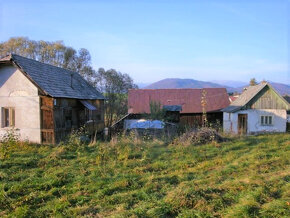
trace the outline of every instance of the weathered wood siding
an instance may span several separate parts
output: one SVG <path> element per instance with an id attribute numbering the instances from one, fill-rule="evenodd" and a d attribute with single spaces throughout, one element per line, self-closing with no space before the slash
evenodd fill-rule
<path id="1" fill-rule="evenodd" d="M 58 98 L 54 100 L 54 110 L 55 132 L 55 138 L 56 142 L 58 142 L 65 138 L 69 134 L 70 134 L 72 130 L 75 130 L 85 125 L 90 134 L 92 134 L 96 131 L 102 131 L 104 127 L 104 104 L 103 100 L 86 100 L 96 106 L 97 110 L 89 112 L 81 103 L 79 100 L 75 99 Z M 87 123 L 90 119 L 92 122 Z"/>
<path id="2" fill-rule="evenodd" d="M 41 96 L 40 98 L 41 118 L 41 143 L 46 144 L 53 144 L 55 143 L 55 139 L 54 122 L 53 98 L 44 96 Z"/>
<path id="3" fill-rule="evenodd" d="M 201 113 L 197 113 L 195 114 L 180 114 L 180 124 L 187 126 L 194 127 L 201 127 L 203 122 L 203 114 Z M 223 121 L 223 113 L 221 112 L 217 112 L 215 113 L 208 113 L 206 114 L 208 122 L 211 125 L 220 125 L 221 128 Z"/>
<path id="4" fill-rule="evenodd" d="M 253 99 L 248 105 L 247 109 L 288 109 L 285 103 L 273 90 L 268 87 L 267 87 L 261 91 L 258 95 L 253 98 Z"/>

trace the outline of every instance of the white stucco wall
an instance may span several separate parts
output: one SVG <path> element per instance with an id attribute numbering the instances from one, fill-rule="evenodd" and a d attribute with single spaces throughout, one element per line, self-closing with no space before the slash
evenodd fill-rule
<path id="1" fill-rule="evenodd" d="M 242 110 L 235 113 L 223 113 L 223 127 L 225 132 L 228 132 L 237 134 L 238 132 L 238 114 L 247 114 L 248 116 L 248 125 L 247 132 L 248 134 L 256 132 L 285 132 L 286 130 L 287 115 L 286 110 L 270 109 L 250 109 L 248 110 Z M 273 125 L 269 126 L 261 125 L 260 120 L 260 116 L 263 116 L 261 115 L 272 116 L 273 118 Z"/>
<path id="2" fill-rule="evenodd" d="M 41 143 L 40 120 L 40 106 L 39 108 L 40 99 L 38 95 L 38 91 L 37 87 L 24 76 L 16 67 L 12 66 L 0 66 L 0 110 L 3 107 L 11 107 L 15 108 L 15 129 L 20 135 L 21 140 L 28 140 L 32 142 Z M 2 113 L 0 113 L 0 136 L 6 133 L 7 128 L 3 128 L 2 123 Z"/>

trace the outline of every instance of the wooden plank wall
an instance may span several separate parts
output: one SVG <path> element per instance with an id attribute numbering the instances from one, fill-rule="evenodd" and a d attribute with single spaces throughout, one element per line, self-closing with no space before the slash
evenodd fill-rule
<path id="1" fill-rule="evenodd" d="M 41 133 L 42 143 L 47 144 L 54 144 L 59 142 L 64 139 L 70 134 L 72 130 L 75 130 L 85 125 L 90 134 L 94 134 L 96 130 L 97 131 L 102 131 L 104 128 L 104 104 L 103 100 L 90 100 L 89 102 L 97 107 L 97 111 L 90 112 L 82 105 L 80 101 L 76 99 L 72 99 L 60 98 L 56 99 L 49 97 L 45 96 L 41 96 L 40 106 L 41 108 Z M 89 118 L 93 121 L 88 124 L 86 124 Z"/>
<path id="2" fill-rule="evenodd" d="M 72 130 L 76 130 L 85 125 L 89 118 L 89 113 L 87 109 L 83 106 L 79 100 L 75 99 L 57 98 L 54 107 L 55 132 L 56 138 L 56 143 L 66 138 L 70 134 Z M 92 117 L 91 117 L 94 122 L 90 123 L 90 125 L 87 125 L 87 129 L 89 132 L 89 134 L 94 134 L 96 130 L 101 132 L 104 128 L 104 105 L 103 100 L 87 100 L 89 102 L 97 107 L 97 111 L 91 111 Z"/>
<path id="3" fill-rule="evenodd" d="M 249 107 L 249 108 L 254 109 L 287 109 L 287 106 L 286 106 L 284 101 L 272 90 L 269 88 L 267 88 L 263 90 L 250 102 Z"/>
<path id="4" fill-rule="evenodd" d="M 41 137 L 42 143 L 47 144 L 54 144 L 55 142 L 54 123 L 54 119 L 53 102 L 53 98 L 43 96 L 42 95 L 40 99 L 41 117 Z"/>
<path id="5" fill-rule="evenodd" d="M 180 124 L 185 126 L 192 127 L 201 127 L 203 122 L 202 117 L 202 113 L 197 113 L 195 114 L 180 114 Z M 218 112 L 214 113 L 209 113 L 205 114 L 207 115 L 208 124 L 214 126 L 214 127 L 218 125 L 220 126 L 218 127 L 222 127 L 223 121 L 223 113 L 221 112 Z"/>

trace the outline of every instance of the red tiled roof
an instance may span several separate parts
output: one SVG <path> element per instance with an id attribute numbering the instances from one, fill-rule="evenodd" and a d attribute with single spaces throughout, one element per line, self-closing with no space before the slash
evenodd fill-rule
<path id="1" fill-rule="evenodd" d="M 162 106 L 167 105 L 182 105 L 182 109 L 181 113 L 202 113 L 201 99 L 203 90 L 207 91 L 206 92 L 206 102 L 207 100 L 206 109 L 207 112 L 217 111 L 226 107 L 230 104 L 229 97 L 225 88 L 206 88 L 202 89 L 133 89 L 129 90 L 128 99 L 128 113 L 138 114 L 143 113 L 150 113 L 150 102 L 160 102 Z"/>

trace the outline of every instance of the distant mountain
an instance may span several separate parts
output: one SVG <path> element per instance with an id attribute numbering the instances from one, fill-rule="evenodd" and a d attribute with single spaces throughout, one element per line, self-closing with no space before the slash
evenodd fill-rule
<path id="1" fill-rule="evenodd" d="M 235 88 L 243 87 L 248 85 L 250 83 L 246 82 L 239 81 L 227 80 L 212 80 L 214 81 L 209 81 L 220 85 L 222 85 Z"/>
<path id="2" fill-rule="evenodd" d="M 216 83 L 201 81 L 190 79 L 189 79 L 170 78 L 162 80 L 161 80 L 145 87 L 143 88 L 148 89 L 157 89 L 176 88 L 230 88 L 223 85 L 216 84 Z"/>
<path id="3" fill-rule="evenodd" d="M 167 89 L 174 88 L 226 88 L 228 92 L 236 92 L 240 93 L 244 90 L 242 89 L 248 85 L 249 84 L 245 84 L 245 82 L 233 81 L 228 81 L 228 83 L 224 80 L 222 85 L 222 81 L 219 81 L 220 84 L 211 82 L 202 81 L 191 79 L 167 78 L 169 79 L 167 79 L 161 80 L 144 87 L 144 89 L 164 89 L 169 88 Z M 270 84 L 282 95 L 290 95 L 290 85 L 283 84 L 281 83 L 277 83 L 269 81 Z M 236 86 L 241 83 L 243 85 L 239 87 L 231 87 L 229 84 Z"/>
<path id="4" fill-rule="evenodd" d="M 289 95 L 290 93 L 290 85 L 286 85 L 286 84 L 279 83 L 268 81 L 277 92 L 283 96 L 285 95 Z M 230 89 L 230 92 L 237 92 L 239 93 L 243 91 L 243 90 L 247 85 L 246 86 L 238 87 L 239 88 L 234 88 Z"/>
<path id="5" fill-rule="evenodd" d="M 137 83 L 136 85 L 141 89 L 151 84 L 149 83 Z"/>
<path id="6" fill-rule="evenodd" d="M 273 87 L 274 89 L 278 91 L 281 95 L 290 95 L 290 85 L 279 83 L 277 83 L 269 81 L 269 82 Z"/>

